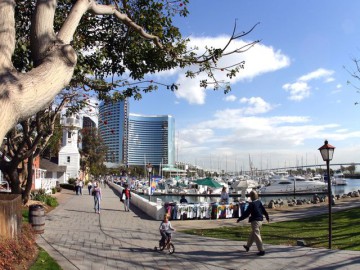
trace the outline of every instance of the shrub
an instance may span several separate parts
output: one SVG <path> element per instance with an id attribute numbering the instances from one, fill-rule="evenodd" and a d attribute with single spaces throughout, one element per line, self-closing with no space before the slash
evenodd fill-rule
<path id="1" fill-rule="evenodd" d="M 21 232 L 18 236 L 18 239 L 6 239 L 4 238 L 0 239 L 0 269 L 14 270 L 17 269 L 26 269 L 28 262 L 34 260 L 37 255 L 37 247 L 35 243 L 35 236 L 30 224 L 24 223 L 22 225 Z"/>
<path id="2" fill-rule="evenodd" d="M 45 202 L 48 206 L 55 207 L 59 205 L 56 198 L 50 196 L 46 196 Z"/>
<path id="3" fill-rule="evenodd" d="M 56 187 L 53 187 L 51 190 L 53 195 L 54 194 L 57 192 L 57 191 Z"/>
<path id="4" fill-rule="evenodd" d="M 57 199 L 49 195 L 37 193 L 33 198 L 33 200 L 41 201 L 42 202 L 49 206 L 54 207 L 58 206 L 58 204 Z"/>
<path id="5" fill-rule="evenodd" d="M 69 178 L 68 181 L 68 183 L 74 185 L 77 180 L 78 179 L 73 178 Z"/>
<path id="6" fill-rule="evenodd" d="M 60 188 L 62 188 L 70 190 L 74 190 L 75 188 L 73 184 L 62 183 L 64 184 L 60 184 Z"/>

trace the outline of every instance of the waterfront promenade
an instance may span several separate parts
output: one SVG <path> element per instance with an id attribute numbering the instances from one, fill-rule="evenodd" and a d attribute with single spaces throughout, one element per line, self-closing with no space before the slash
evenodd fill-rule
<path id="1" fill-rule="evenodd" d="M 293 247 L 285 246 L 265 245 L 266 255 L 262 257 L 256 256 L 256 249 L 255 245 L 247 254 L 241 246 L 246 242 L 232 241 L 189 235 L 178 232 L 174 233 L 175 254 L 169 255 L 153 250 L 160 237 L 158 232 L 159 222 L 150 219 L 137 209 L 131 208 L 131 212 L 125 212 L 119 198 L 110 187 L 102 188 L 103 196 L 100 215 L 95 213 L 93 207 L 93 197 L 88 195 L 76 196 L 74 192 L 63 189 L 58 198 L 60 205 L 46 216 L 45 232 L 37 237 L 38 244 L 42 247 L 59 263 L 63 270 L 83 269 L 88 270 L 137 269 L 265 269 L 360 269 L 360 252 L 308 248 L 295 246 Z M 236 223 L 236 219 L 224 220 L 173 221 L 172 223 L 177 230 L 194 227 L 235 226 L 244 226 L 246 222 Z M 273 222 L 307 215 L 302 208 L 295 211 L 273 213 L 271 217 Z M 317 214 L 324 210 L 324 206 L 312 209 L 312 214 Z M 344 203 L 333 208 L 337 208 L 349 206 Z M 359 205 L 358 200 L 355 204 Z"/>

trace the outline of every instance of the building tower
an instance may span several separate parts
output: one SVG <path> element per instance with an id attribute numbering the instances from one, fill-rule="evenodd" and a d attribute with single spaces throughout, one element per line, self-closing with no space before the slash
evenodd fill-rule
<path id="1" fill-rule="evenodd" d="M 79 176 L 80 166 L 80 154 L 78 148 L 78 133 L 82 126 L 79 115 L 75 115 L 67 116 L 63 115 L 61 119 L 61 123 L 63 132 L 62 141 L 62 147 L 59 152 L 59 158 L 58 165 L 66 166 L 66 182 L 70 178 L 76 178 Z"/>
<path id="2" fill-rule="evenodd" d="M 107 167 L 115 167 L 121 164 L 124 164 L 124 162 L 127 158 L 124 150 L 127 146 L 128 108 L 129 106 L 127 98 L 125 101 L 107 102 L 102 102 L 99 107 L 99 111 L 98 124 L 101 136 L 104 142 L 108 149 L 106 156 L 106 163 Z"/>
<path id="3" fill-rule="evenodd" d="M 126 150 L 127 156 L 126 165 L 144 165 L 150 163 L 154 166 L 173 165 L 175 164 L 175 121 L 171 115 L 142 115 L 129 113 L 128 136 L 128 142 Z"/>

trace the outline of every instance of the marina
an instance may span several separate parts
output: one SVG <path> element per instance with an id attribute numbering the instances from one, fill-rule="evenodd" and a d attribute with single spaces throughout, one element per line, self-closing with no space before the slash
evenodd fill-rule
<path id="1" fill-rule="evenodd" d="M 184 195 L 189 203 L 216 203 L 220 202 L 220 194 L 180 194 L 182 193 L 174 194 L 175 193 L 170 194 L 162 193 L 154 194 L 150 196 L 146 194 L 137 193 L 141 196 L 153 202 L 156 202 L 160 200 L 164 203 L 167 202 L 179 202 L 182 195 Z M 263 203 L 267 203 L 273 200 L 281 199 L 284 200 L 298 200 L 311 199 L 315 193 L 321 197 L 325 197 L 327 193 L 327 189 L 320 192 L 316 191 L 298 193 L 294 194 L 294 192 L 284 193 L 275 193 L 259 194 L 260 199 Z M 332 191 L 333 195 L 341 195 L 360 190 L 360 179 L 346 179 L 348 185 L 332 185 Z M 230 197 L 229 202 L 235 202 L 240 201 L 246 199 L 240 194 L 236 194 L 230 193 L 229 196 Z"/>

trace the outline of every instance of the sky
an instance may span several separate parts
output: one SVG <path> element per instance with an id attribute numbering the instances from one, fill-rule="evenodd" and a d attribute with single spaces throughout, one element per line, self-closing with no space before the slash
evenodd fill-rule
<path id="1" fill-rule="evenodd" d="M 360 1 L 350 0 L 337 1 L 333 0 L 301 1 L 276 0 L 272 1 L 264 0 L 192 0 L 188 7 L 190 14 L 187 18 L 176 20 L 175 24 L 180 27 L 183 37 L 189 37 L 192 41 L 190 45 L 222 47 L 228 41 L 236 21 L 238 33 L 251 29 L 255 24 L 259 23 L 249 35 L 233 43 L 234 48 L 256 40 L 261 41 L 247 52 L 222 59 L 220 65 L 245 61 L 244 68 L 237 77 L 231 80 L 232 91 L 226 94 L 221 90 L 203 89 L 198 85 L 201 78 L 189 79 L 185 78 L 184 71 L 179 69 L 152 75 L 154 79 L 179 84 L 179 90 L 172 92 L 162 89 L 156 92 L 143 95 L 140 101 L 130 100 L 130 113 L 157 115 L 171 114 L 175 119 L 176 160 L 200 166 L 212 170 L 249 170 L 249 157 L 255 168 L 265 169 L 292 166 L 313 165 L 325 165 L 318 150 L 323 145 L 326 138 L 332 146 L 336 147 L 332 164 L 359 162 L 360 140 L 360 126 L 359 121 L 360 107 L 355 104 L 360 98 L 356 88 L 347 81 L 360 86 L 360 82 L 353 79 L 348 71 L 354 71 L 356 67 L 353 59 L 360 58 Z M 218 71 L 220 79 L 225 76 Z"/>

